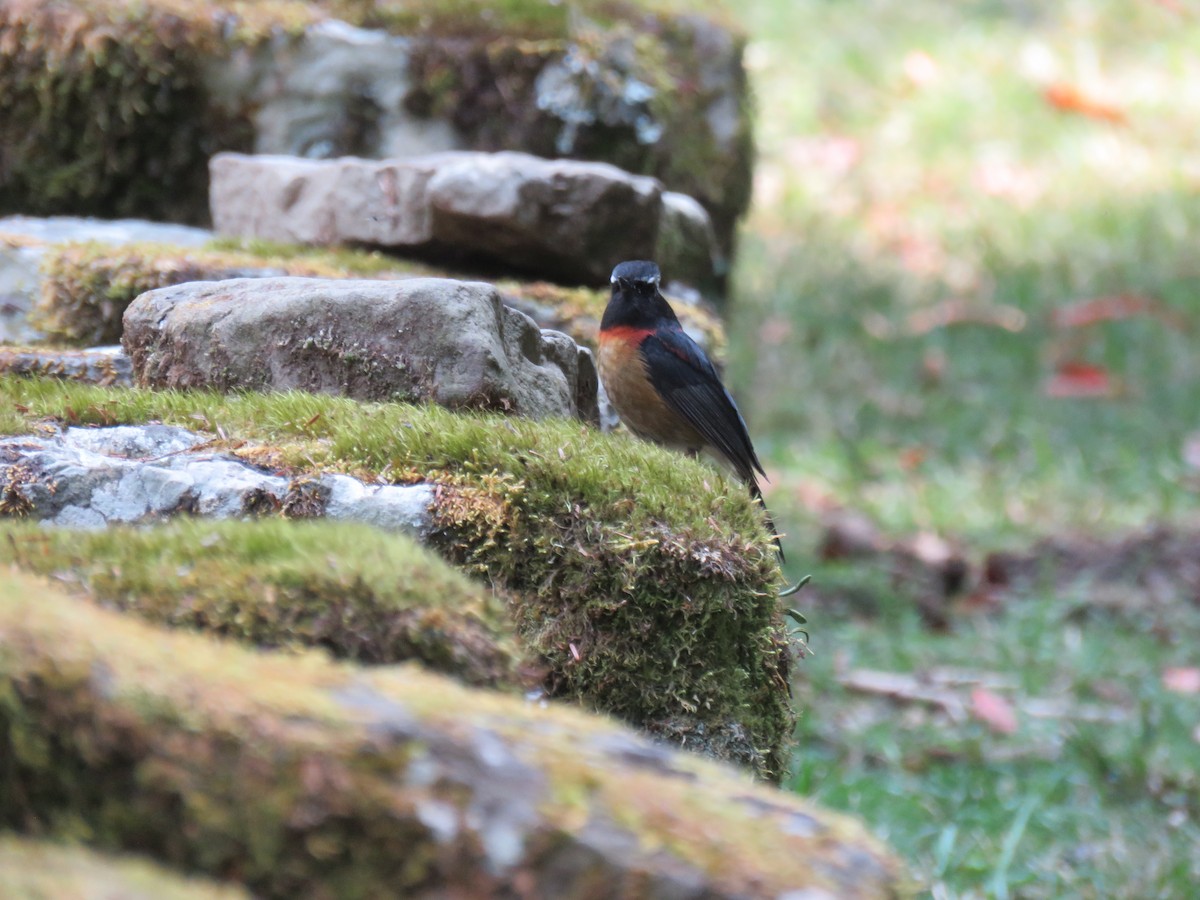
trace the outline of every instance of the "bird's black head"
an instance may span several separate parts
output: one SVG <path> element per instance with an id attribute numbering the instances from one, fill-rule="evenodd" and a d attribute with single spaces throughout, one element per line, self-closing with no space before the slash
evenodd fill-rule
<path id="1" fill-rule="evenodd" d="M 611 282 L 614 286 L 620 283 L 630 286 L 643 285 L 657 287 L 661 280 L 661 275 L 658 265 L 652 261 L 646 260 L 633 260 L 619 263 L 614 269 L 611 276 Z"/>
<path id="2" fill-rule="evenodd" d="M 601 323 L 601 329 L 622 325 L 650 325 L 663 319 L 676 320 L 675 314 L 659 291 L 661 274 L 656 262 L 645 260 L 635 260 L 618 263 L 611 275 L 612 295 Z"/>

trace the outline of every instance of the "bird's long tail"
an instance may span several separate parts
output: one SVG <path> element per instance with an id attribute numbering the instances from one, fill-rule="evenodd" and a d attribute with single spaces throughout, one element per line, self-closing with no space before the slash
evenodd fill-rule
<path id="1" fill-rule="evenodd" d="M 751 478 L 748 482 L 751 496 L 759 503 L 763 511 L 765 522 L 773 537 L 780 563 L 786 562 L 786 558 L 782 547 L 781 536 L 776 526 L 773 518 L 767 506 L 757 479 Z"/>

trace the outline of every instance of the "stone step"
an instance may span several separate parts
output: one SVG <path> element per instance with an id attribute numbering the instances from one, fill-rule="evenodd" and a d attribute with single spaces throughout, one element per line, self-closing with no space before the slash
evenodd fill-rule
<path id="1" fill-rule="evenodd" d="M 506 270 L 567 283 L 606 284 L 614 266 L 625 259 L 656 259 L 666 278 L 712 293 L 719 282 L 715 236 L 707 212 L 692 198 L 666 191 L 656 179 L 630 174 L 608 164 L 545 159 L 522 153 L 446 152 L 419 157 L 378 161 L 355 158 L 316 160 L 270 155 L 217 154 L 210 164 L 210 203 L 215 229 L 219 235 L 314 245 L 358 244 L 399 251 L 483 259 Z"/>

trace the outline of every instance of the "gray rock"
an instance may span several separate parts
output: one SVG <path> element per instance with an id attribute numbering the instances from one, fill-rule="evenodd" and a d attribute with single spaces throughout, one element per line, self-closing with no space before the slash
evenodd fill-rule
<path id="1" fill-rule="evenodd" d="M 656 179 L 630 174 L 607 164 L 545 159 L 521 153 L 446 152 L 413 158 L 378 161 L 348 158 L 324 162 L 277 156 L 216 155 L 210 165 L 211 211 L 218 234 L 313 244 L 362 243 L 411 252 L 450 252 L 493 260 L 505 266 L 564 282 L 605 284 L 615 264 L 625 259 L 656 257 L 671 279 L 710 289 L 718 280 L 718 253 L 711 221 L 698 202 L 667 192 Z"/>
<path id="2" fill-rule="evenodd" d="M 182 428 L 157 424 L 145 426 L 118 426 L 91 429 L 85 428 L 70 429 L 70 445 L 94 454 L 131 459 L 158 457 L 187 452 L 203 442 L 202 438 Z"/>
<path id="3" fill-rule="evenodd" d="M 555 151 L 563 155 L 570 155 L 581 150 L 581 137 L 593 126 L 630 131 L 637 144 L 654 145 L 661 140 L 664 130 L 663 122 L 651 109 L 650 102 L 658 92 L 630 71 L 635 65 L 633 46 L 630 40 L 617 40 L 607 46 L 606 58 L 596 58 L 591 50 L 575 44 L 569 46 L 563 56 L 550 62 L 543 67 L 535 83 L 535 96 L 537 108 L 559 122 L 559 126 L 555 139 Z"/>
<path id="4" fill-rule="evenodd" d="M 0 482 L 18 496 L 5 498 L 24 507 L 27 515 L 52 525 L 97 529 L 115 523 L 135 524 L 160 520 L 180 513 L 224 518 L 248 515 L 261 510 L 283 508 L 297 489 L 297 483 L 253 467 L 227 455 L 205 453 L 206 440 L 184 429 L 161 425 L 74 428 L 48 436 L 22 436 L 0 439 Z M 345 475 L 324 475 L 307 483 L 326 500 L 307 511 L 307 515 L 320 514 L 422 536 L 430 529 L 429 507 L 434 497 L 430 485 L 366 485 Z"/>
<path id="5" fill-rule="evenodd" d="M 365 400 L 433 401 L 448 407 L 502 410 L 529 417 L 562 416 L 596 420 L 597 379 L 591 354 L 562 334 L 541 331 L 530 318 L 503 305 L 496 288 L 483 283 L 427 278 L 387 281 L 282 278 L 197 282 L 146 292 L 125 311 L 123 341 L 139 384 L 157 387 L 275 390 L 296 389 L 344 395 Z"/>
<path id="6" fill-rule="evenodd" d="M 433 498 L 431 487 L 416 485 L 424 490 L 412 490 L 412 486 L 368 485 L 348 476 L 327 474 L 320 479 L 320 485 L 328 490 L 324 514 L 327 518 L 362 522 L 389 531 L 426 532 L 429 524 L 429 507 Z"/>
<path id="7" fill-rule="evenodd" d="M 549 277 L 593 283 L 606 283 L 614 266 L 624 259 L 645 257 L 655 245 L 661 217 L 662 187 L 656 180 L 628 174 L 608 164 L 544 159 L 520 153 L 460 153 L 440 155 L 427 194 L 435 241 L 450 247 L 485 253 L 503 263 Z"/>
<path id="8" fill-rule="evenodd" d="M 450 122 L 413 115 L 404 103 L 414 86 L 409 75 L 412 39 L 331 20 L 312 25 L 298 38 L 281 37 L 254 47 L 237 47 L 227 59 L 211 59 L 203 72 L 214 105 L 232 114 L 249 112 L 256 154 L 289 154 L 318 160 L 351 154 L 380 158 L 406 156 L 467 147 L 463 138 Z"/>
<path id="9" fill-rule="evenodd" d="M 602 382 L 598 392 L 598 419 L 601 430 L 607 432 L 615 430 L 620 424 L 620 417 L 612 405 Z"/>
<path id="10" fill-rule="evenodd" d="M 0 347 L 0 373 L 23 375 L 47 376 L 107 386 L 127 386 L 132 384 L 132 369 L 129 359 L 118 345 L 78 350 L 52 349 L 13 349 Z"/>
<path id="11" fill-rule="evenodd" d="M 629 7 L 594 18 L 572 4 L 546 3 L 537 23 L 519 11 L 432 4 L 419 16 L 381 16 L 371 2 L 331 4 L 358 25 L 382 22 L 392 31 L 359 27 L 329 18 L 329 4 L 277 4 L 246 17 L 234 7 L 182 29 L 176 3 L 150 0 L 118 22 L 89 0 L 62 0 L 43 24 L 63 44 L 58 52 L 16 61 L 0 78 L 8 115 L 0 118 L 0 208 L 7 212 L 80 212 L 205 222 L 206 161 L 217 150 L 283 153 L 310 158 L 413 156 L 450 149 L 519 150 L 545 156 L 601 161 L 658 178 L 671 189 L 695 196 L 711 214 L 723 250 L 729 251 L 736 220 L 748 206 L 753 159 L 750 98 L 742 60 L 744 37 L 704 14 L 680 14 Z M 154 78 L 129 77 L 137 71 L 97 56 L 94 48 L 109 42 L 142 48 L 141 60 L 157 59 Z M 46 83 L 89 85 L 93 102 L 81 108 L 71 90 L 46 91 Z M 80 135 L 75 148 L 62 134 Z"/>
<path id="12" fill-rule="evenodd" d="M 424 192 L 435 166 L 427 159 L 381 162 L 350 158 L 329 161 L 301 159 L 297 157 L 222 153 L 210 160 L 210 205 L 217 233 L 225 236 L 252 237 L 275 241 L 319 245 L 357 243 L 409 250 L 428 246 L 433 242 L 432 224 Z"/>
<path id="13" fill-rule="evenodd" d="M 720 293 L 720 279 L 726 274 L 727 262 L 720 252 L 711 220 L 701 204 L 690 196 L 676 192 L 664 192 L 662 199 L 662 215 L 654 255 L 667 281 L 684 283 L 712 297 Z"/>
<path id="14" fill-rule="evenodd" d="M 146 241 L 198 247 L 212 238 L 211 231 L 191 227 L 129 219 L 109 220 L 64 216 L 47 217 L 8 216 L 0 218 L 0 343 L 27 345 L 41 340 L 45 335 L 28 323 L 28 316 L 41 290 L 42 277 L 39 268 L 46 245 L 71 241 L 95 241 L 112 244 L 123 244 Z"/>
<path id="15" fill-rule="evenodd" d="M 598 160 L 661 176 L 672 187 L 701 195 L 706 206 L 721 212 L 722 244 L 728 244 L 732 222 L 745 204 L 751 158 L 741 41 L 700 15 L 680 16 L 663 46 L 669 63 L 649 61 L 636 42 L 645 29 L 616 23 L 608 27 L 575 14 L 570 40 L 522 47 L 507 71 L 499 53 L 490 59 L 475 42 L 427 36 L 400 36 L 335 21 L 318 22 L 296 36 L 280 36 L 254 47 L 236 47 L 227 56 L 210 59 L 202 70 L 211 103 L 231 120 L 247 119 L 253 127 L 253 152 L 323 159 L 352 156 L 380 159 L 412 157 L 447 150 L 520 149 L 546 156 Z M 701 157 L 719 162 L 717 171 L 694 171 L 682 150 L 695 151 L 702 145 Z M 685 82 L 671 103 L 663 103 L 664 76 Z M 447 64 L 457 71 L 447 84 Z"/>
<path id="16" fill-rule="evenodd" d="M 36 217 L 15 215 L 0 218 L 0 236 L 17 235 L 44 244 L 86 241 L 95 241 L 116 245 L 140 242 L 152 242 L 194 247 L 202 246 L 213 238 L 209 230 L 194 227 L 135 219 L 106 220 L 87 217 L 64 216 Z"/>
<path id="17" fill-rule="evenodd" d="M 44 251 L 40 246 L 14 245 L 5 243 L 0 233 L 0 343 L 17 344 L 30 344 L 41 339 L 43 334 L 29 324 L 28 318 L 39 293 L 41 281 L 39 264 Z"/>

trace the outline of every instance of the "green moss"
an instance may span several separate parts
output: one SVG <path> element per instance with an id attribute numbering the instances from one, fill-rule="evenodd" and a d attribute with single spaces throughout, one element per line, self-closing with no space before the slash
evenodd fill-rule
<path id="1" fill-rule="evenodd" d="M 199 72 L 201 58 L 214 48 L 221 32 L 218 18 L 184 14 L 184 4 L 167 2 L 130 4 L 113 2 L 74 3 L 15 0 L 0 7 L 0 170 L 6 174 L 0 187 L 0 209 L 36 214 L 67 211 L 113 216 L 150 214 L 169 219 L 198 220 L 206 206 L 206 161 L 213 145 L 249 149 L 249 130 L 208 115 Z"/>
<path id="2" fill-rule="evenodd" d="M 31 318 L 33 324 L 57 342 L 87 346 L 120 342 L 124 310 L 139 294 L 152 289 L 198 280 L 218 280 L 256 271 L 276 271 L 281 274 L 314 277 L 381 276 L 428 272 L 427 268 L 372 252 L 311 250 L 256 242 L 240 250 L 238 242 L 226 241 L 215 249 L 191 249 L 152 243 L 141 243 L 116 246 L 99 242 L 66 242 L 48 247 L 41 262 L 42 290 Z"/>
<path id="3" fill-rule="evenodd" d="M 784 770 L 793 722 L 787 687 L 791 654 L 776 595 L 781 574 L 759 510 L 740 484 L 701 463 L 624 436 L 606 436 L 575 422 L 527 420 L 396 404 L 360 404 L 346 399 L 295 393 L 264 395 L 106 389 L 29 379 L 0 378 L 0 432 L 25 433 L 46 416 L 77 425 L 158 420 L 265 445 L 251 459 L 397 480 L 428 479 L 437 482 L 435 547 L 465 570 L 514 593 L 513 614 L 526 649 L 545 662 L 549 692 L 614 714 L 662 736 L 747 764 L 774 778 Z"/>
<path id="4" fill-rule="evenodd" d="M 251 522 L 181 520 L 153 529 L 114 528 L 86 533 L 6 525 L 0 547 L 0 560 L 75 583 L 104 604 L 133 611 L 149 620 L 231 636 L 262 646 L 316 646 L 362 663 L 390 663 L 411 659 L 475 685 L 515 686 L 519 660 L 503 599 L 480 589 L 405 536 L 387 534 L 367 526 L 328 522 L 289 523 L 277 518 Z"/>
<path id="5" fill-rule="evenodd" d="M 253 238 L 217 237 L 207 243 L 203 252 L 240 260 L 237 265 L 287 268 L 288 264 L 298 264 L 294 274 L 310 274 L 316 277 L 334 277 L 340 275 L 370 276 L 405 275 L 440 275 L 444 270 L 415 261 L 392 256 L 378 251 L 341 247 L 314 247 L 276 242 Z"/>
<path id="6" fill-rule="evenodd" d="M 250 894 L 237 887 L 183 877 L 136 858 L 102 855 L 81 847 L 18 838 L 11 836 L 0 836 L 0 895 L 9 900 L 165 900 L 244 900 Z"/>
<path id="7" fill-rule="evenodd" d="M 856 823 L 687 755 L 658 752 L 604 719 L 462 686 L 410 666 L 365 670 L 309 653 L 262 653 L 180 632 L 169 632 L 65 596 L 48 582 L 16 573 L 0 581 L 0 826 L 75 834 L 102 848 L 135 848 L 163 862 L 208 874 L 234 875 L 258 895 L 362 897 L 443 891 L 493 897 L 523 890 L 548 897 L 564 883 L 581 887 L 593 875 L 622 895 L 693 873 L 717 895 L 778 895 L 789 889 L 865 898 L 897 897 L 903 888 L 898 862 Z M 516 861 L 499 865 L 483 849 L 514 845 Z M 584 870 L 554 864 L 564 859 L 584 859 Z M 595 852 L 598 838 L 621 853 Z"/>

